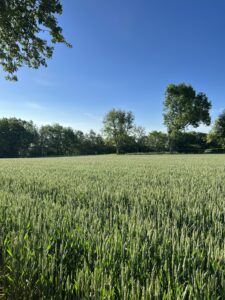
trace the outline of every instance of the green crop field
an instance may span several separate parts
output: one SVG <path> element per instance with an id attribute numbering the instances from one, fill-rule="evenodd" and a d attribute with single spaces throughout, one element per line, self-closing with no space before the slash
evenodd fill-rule
<path id="1" fill-rule="evenodd" d="M 0 160 L 0 294 L 3 299 L 17 300 L 22 299 L 200 299 L 225 299 L 225 155 L 128 155 L 120 156 L 111 155 L 70 158 L 14 159 Z"/>

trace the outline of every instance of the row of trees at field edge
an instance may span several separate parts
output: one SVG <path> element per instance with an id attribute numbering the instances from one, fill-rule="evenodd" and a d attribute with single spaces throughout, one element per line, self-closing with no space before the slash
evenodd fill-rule
<path id="1" fill-rule="evenodd" d="M 103 121 L 103 127 L 102 134 L 97 134 L 92 130 L 86 134 L 79 130 L 74 130 L 69 127 L 64 127 L 59 124 L 47 125 L 37 128 L 33 122 L 14 118 L 4 118 L 0 119 L 0 157 L 16 157 L 49 156 L 115 153 L 152 152 L 169 152 L 192 153 L 215 152 L 223 152 L 225 149 L 225 111 L 218 116 L 212 129 L 208 134 L 186 130 L 191 126 L 197 128 L 201 124 L 210 125 L 211 122 L 210 113 L 211 104 L 205 94 L 201 93 L 197 94 L 193 88 L 189 85 L 182 84 L 176 85 L 172 84 L 167 87 L 164 105 L 164 123 L 167 127 L 167 133 L 157 131 L 153 131 L 147 134 L 144 127 L 134 125 L 134 113 L 113 109 L 107 113 Z"/>

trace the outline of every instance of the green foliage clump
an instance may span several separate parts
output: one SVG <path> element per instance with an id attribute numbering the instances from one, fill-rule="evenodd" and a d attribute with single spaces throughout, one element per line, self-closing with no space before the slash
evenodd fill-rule
<path id="1" fill-rule="evenodd" d="M 13 80 L 17 80 L 16 73 L 21 66 L 26 65 L 31 68 L 37 69 L 41 66 L 47 66 L 47 59 L 52 58 L 55 43 L 63 43 L 70 47 L 72 46 L 67 43 L 62 33 L 62 29 L 58 24 L 56 16 L 62 14 L 62 6 L 60 0 L 0 0 L 0 64 L 5 72 L 7 73 L 6 79 Z"/>
<path id="2" fill-rule="evenodd" d="M 201 124 L 209 126 L 211 122 L 211 118 L 209 112 L 211 108 L 211 103 L 207 97 L 204 93 L 196 93 L 192 86 L 183 83 L 177 85 L 171 84 L 167 87 L 165 96 L 164 107 L 164 123 L 168 130 L 170 152 L 174 151 L 174 144 L 178 137 L 180 133 L 185 131 L 190 125 L 196 128 Z"/>
<path id="3" fill-rule="evenodd" d="M 217 144 L 221 149 L 225 150 L 225 109 L 217 118 L 215 121 L 214 125 L 211 131 L 209 132 L 208 137 L 208 142 L 211 143 L 213 142 Z"/>

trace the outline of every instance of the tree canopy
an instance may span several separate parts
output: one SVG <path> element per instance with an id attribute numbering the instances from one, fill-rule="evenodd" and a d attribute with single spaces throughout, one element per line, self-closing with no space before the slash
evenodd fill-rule
<path id="1" fill-rule="evenodd" d="M 4 118 L 0 119 L 0 157 L 23 157 L 56 156 L 63 156 L 80 155 L 118 153 L 163 152 L 168 152 L 168 142 L 169 138 L 168 134 L 158 131 L 154 131 L 146 133 L 143 127 L 133 125 L 133 116 L 129 121 L 130 125 L 122 126 L 123 130 L 121 130 L 119 135 L 114 135 L 114 127 L 107 127 L 111 130 L 104 136 L 91 130 L 87 133 L 57 124 L 47 125 L 39 127 L 35 126 L 33 122 L 14 118 Z M 218 151 L 224 151 L 214 138 L 212 142 L 206 144 L 206 134 L 198 132 L 179 132 L 175 145 L 177 152 L 186 153 L 202 153 L 207 150 Z M 123 112 L 127 118 L 129 112 Z M 112 111 L 109 116 L 112 117 Z"/>
<path id="2" fill-rule="evenodd" d="M 152 151 L 157 152 L 164 152 L 168 150 L 168 138 L 167 134 L 159 131 L 153 131 L 149 133 L 148 138 L 148 144 L 150 148 Z"/>
<path id="3" fill-rule="evenodd" d="M 36 69 L 42 66 L 47 66 L 47 59 L 52 57 L 54 49 L 54 44 L 61 43 L 71 46 L 65 39 L 62 33 L 62 29 L 58 24 L 56 16 L 62 14 L 62 6 L 60 0 L 0 0 L 0 63 L 7 74 L 6 79 L 13 80 L 17 80 L 16 72 L 23 64 Z"/>
<path id="4" fill-rule="evenodd" d="M 207 97 L 204 93 L 196 93 L 192 86 L 183 83 L 177 85 L 171 84 L 167 87 L 165 100 L 164 103 L 164 123 L 167 127 L 170 138 L 170 142 L 175 138 L 178 133 L 185 130 L 188 126 L 192 126 L 196 129 L 201 123 L 209 126 L 211 122 L 209 111 L 211 107 L 211 103 Z M 171 142 L 170 145 L 171 148 Z"/>
<path id="5" fill-rule="evenodd" d="M 132 112 L 128 112 L 120 110 L 112 109 L 113 110 L 109 111 L 105 117 L 104 122 L 104 132 L 108 140 L 112 142 L 116 148 L 117 153 L 121 152 L 124 145 L 128 143 L 129 143 L 129 139 L 130 137 L 129 135 L 134 126 L 133 121 L 134 123 L 134 116 Z"/>
<path id="6" fill-rule="evenodd" d="M 219 146 L 221 146 L 224 150 L 225 148 L 225 109 L 218 117 L 215 121 L 214 125 L 208 136 L 208 141 L 211 142 L 215 140 Z"/>
<path id="7" fill-rule="evenodd" d="M 28 122 L 20 119 L 12 118 L 6 119 L 8 118 L 0 119 L 0 157 L 14 157 L 23 156 L 24 154 L 29 148 L 34 141 L 37 134 L 37 132 L 33 122 Z"/>

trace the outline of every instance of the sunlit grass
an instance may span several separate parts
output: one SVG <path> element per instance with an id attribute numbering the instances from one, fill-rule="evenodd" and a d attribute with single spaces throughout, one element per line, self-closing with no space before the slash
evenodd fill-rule
<path id="1" fill-rule="evenodd" d="M 0 291 L 6 299 L 225 299 L 225 155 L 139 155 L 118 156 L 110 155 L 70 158 L 0 160 L 0 258 L 1 270 Z"/>

